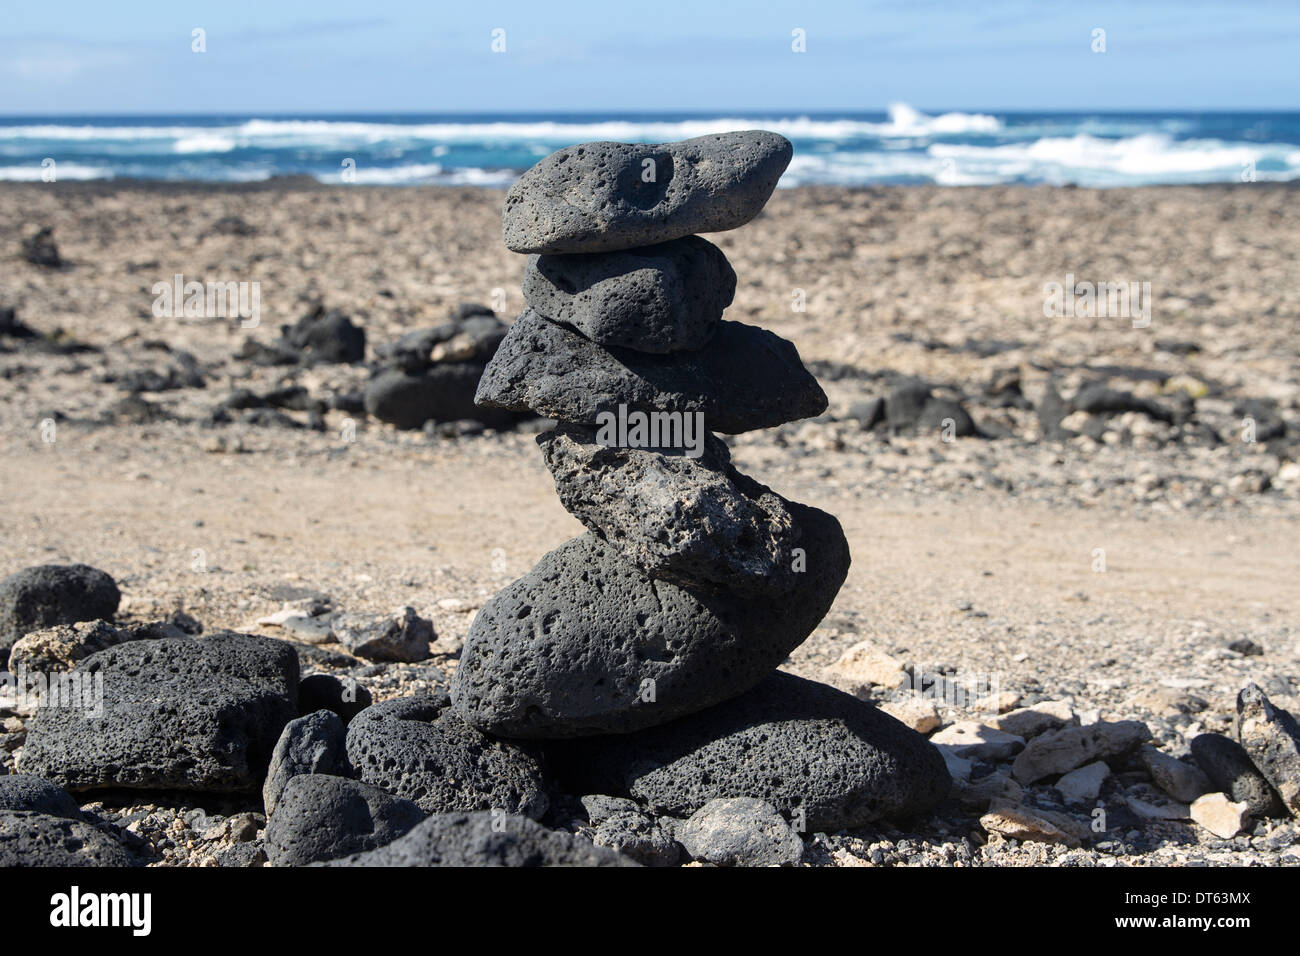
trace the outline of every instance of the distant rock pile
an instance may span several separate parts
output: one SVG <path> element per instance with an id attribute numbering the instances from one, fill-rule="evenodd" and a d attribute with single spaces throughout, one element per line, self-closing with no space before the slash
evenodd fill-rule
<path id="1" fill-rule="evenodd" d="M 246 340 L 237 356 L 256 365 L 271 366 L 309 365 L 335 363 L 356 363 L 364 360 L 366 349 L 366 332 L 339 309 L 326 307 L 319 303 L 294 323 L 280 326 L 280 337 L 269 346 L 251 338 Z"/>
<path id="2" fill-rule="evenodd" d="M 560 422 L 538 438 L 563 504 L 591 530 L 554 551 L 483 607 L 470 629 L 452 688 L 455 713 L 492 736 L 552 741 L 553 754 L 582 791 L 633 797 L 655 812 L 689 816 L 717 798 L 756 798 L 812 828 L 838 828 L 924 811 L 944 798 L 950 782 L 940 755 L 923 738 L 874 708 L 832 688 L 773 672 L 826 615 L 849 569 L 849 548 L 838 522 L 825 512 L 789 501 L 733 468 L 727 447 L 716 435 L 771 427 L 824 412 L 827 398 L 790 343 L 760 328 L 721 320 L 735 290 L 736 276 L 722 251 L 692 232 L 734 229 L 758 216 L 791 157 L 790 142 L 772 133 L 752 130 L 651 147 L 598 142 L 560 150 L 525 173 L 506 196 L 503 233 L 511 250 L 530 254 L 523 291 L 530 307 L 510 328 L 481 378 L 476 401 L 487 408 L 537 412 Z"/>
<path id="3" fill-rule="evenodd" d="M 365 390 L 364 407 L 371 416 L 404 429 L 419 429 L 428 422 L 475 421 L 492 428 L 508 428 L 522 417 L 514 412 L 477 407 L 473 401 L 478 382 L 508 330 L 488 307 L 469 304 L 461 306 L 446 324 L 409 333 L 379 350 L 381 364 Z"/>

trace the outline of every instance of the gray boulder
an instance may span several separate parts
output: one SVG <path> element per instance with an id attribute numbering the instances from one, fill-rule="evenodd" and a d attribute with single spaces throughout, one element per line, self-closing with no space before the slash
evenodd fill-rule
<path id="1" fill-rule="evenodd" d="M 132 867 L 133 862 L 125 849 L 111 838 L 86 822 L 29 811 L 0 810 L 0 867 Z"/>
<path id="2" fill-rule="evenodd" d="M 709 709 L 645 731 L 549 744 L 548 753 L 556 762 L 561 782 L 573 792 L 598 792 L 631 796 L 657 814 L 688 816 L 718 797 L 749 797 L 769 803 L 804 832 L 830 831 L 925 814 L 945 798 L 952 782 L 940 752 L 923 737 L 870 704 L 828 686 L 776 671 L 748 692 Z"/>
<path id="3" fill-rule="evenodd" d="M 620 814 L 640 813 L 641 809 L 635 801 L 622 797 L 617 797 L 604 794 L 591 794 L 581 797 L 579 801 L 587 815 L 588 820 L 592 826 L 597 826 L 605 820 Z"/>
<path id="4" fill-rule="evenodd" d="M 891 430 L 899 431 L 916 427 L 931 396 L 931 389 L 925 382 L 915 379 L 908 379 L 896 386 L 887 397 L 885 404 L 885 420 Z"/>
<path id="5" fill-rule="evenodd" d="M 518 744 L 485 736 L 447 708 L 445 699 L 429 696 L 396 699 L 372 706 L 355 717 L 348 727 L 346 746 L 348 759 L 360 780 L 413 801 L 428 813 L 483 810 L 494 810 L 540 817 L 549 806 L 541 765 L 532 750 Z"/>
<path id="6" fill-rule="evenodd" d="M 821 511 L 792 503 L 793 514 L 809 529 L 808 569 L 801 587 L 783 600 L 770 602 L 688 588 L 652 579 L 624 559 L 612 545 L 588 533 L 547 554 L 530 573 L 497 593 L 478 613 L 468 632 L 451 690 L 456 710 L 470 723 L 490 733 L 516 738 L 555 738 L 626 732 L 667 722 L 732 697 L 754 686 L 808 636 L 830 607 L 847 573 L 850 555 L 837 521 Z"/>
<path id="7" fill-rule="evenodd" d="M 644 246 L 698 233 L 731 230 L 751 221 L 762 209 L 792 157 L 792 146 L 784 137 L 771 132 L 752 130 L 704 136 L 667 144 L 586 143 L 558 150 L 525 172 L 508 190 L 502 219 L 505 245 L 515 252 L 550 253 L 594 253 Z"/>
<path id="8" fill-rule="evenodd" d="M 5 656 L 14 642 L 28 632 L 58 625 L 100 619 L 111 619 L 116 612 L 120 601 L 120 592 L 113 578 L 105 572 L 83 564 L 66 565 L 44 565 L 25 568 L 0 581 L 0 656 Z"/>
<path id="9" fill-rule="evenodd" d="M 916 426 L 917 433 L 922 435 L 929 434 L 956 437 L 983 437 L 970 415 L 961 403 L 952 399 L 934 396 L 927 403 Z"/>
<path id="10" fill-rule="evenodd" d="M 735 433 L 764 428 L 821 414 L 827 408 L 827 398 L 791 343 L 761 328 L 723 320 L 708 347 L 700 351 L 655 355 L 624 349 L 608 349 L 530 310 L 519 316 L 481 378 L 475 400 L 489 409 L 529 410 L 569 423 L 597 425 L 599 411 L 616 412 L 620 405 L 638 412 L 702 412 L 705 427 L 713 431 Z"/>
<path id="11" fill-rule="evenodd" d="M 21 672 L 46 673 L 68 671 L 89 655 L 135 638 L 134 628 L 121 628 L 102 620 L 96 620 L 59 625 L 30 631 L 14 643 L 9 652 L 9 670 L 16 674 Z M 178 629 L 173 635 L 138 635 L 142 636 L 182 636 Z"/>
<path id="12" fill-rule="evenodd" d="M 81 820 L 81 814 L 77 803 L 67 791 L 50 781 L 40 777 L 24 774 L 0 775 L 0 811 L 28 811 L 75 820 Z"/>
<path id="13" fill-rule="evenodd" d="M 375 787 L 340 777 L 306 773 L 289 780 L 267 822 L 265 846 L 268 859 L 276 866 L 298 866 L 374 849 L 399 838 L 425 819 L 425 813 L 411 801 L 393 796 Z"/>
<path id="14" fill-rule="evenodd" d="M 204 637 L 131 641 L 88 656 L 76 669 L 84 685 L 102 686 L 102 707 L 42 706 L 28 723 L 26 743 L 19 759 L 19 770 L 55 781 L 73 792 L 110 787 L 230 792 L 255 790 L 261 784 L 273 748 L 286 723 L 295 717 L 299 662 L 291 645 L 278 640 L 229 632 L 217 632 Z"/>
<path id="15" fill-rule="evenodd" d="M 350 767 L 347 761 L 345 743 L 345 727 L 341 719 L 331 711 L 322 710 L 288 722 L 273 750 L 262 791 L 265 813 L 272 814 L 282 792 L 290 780 L 300 775 L 349 775 Z"/>
<path id="16" fill-rule="evenodd" d="M 1035 736 L 1016 757 L 1012 765 L 1012 772 L 1017 781 L 1026 786 L 1048 777 L 1060 775 L 1098 760 L 1109 760 L 1127 755 L 1151 738 L 1151 731 L 1144 722 L 1136 720 L 1099 721 L 1083 726 L 1067 726 Z"/>
<path id="17" fill-rule="evenodd" d="M 731 467 L 727 445 L 709 433 L 702 435 L 703 455 L 693 459 L 678 448 L 666 451 L 606 446 L 597 443 L 597 432 L 582 426 L 562 425 L 537 437 L 564 507 L 652 578 L 667 580 L 684 587 L 703 586 L 774 599 L 795 589 L 807 579 L 800 568 L 798 549 L 815 554 L 822 542 L 810 544 L 785 499 Z"/>
<path id="18" fill-rule="evenodd" d="M 636 866 L 635 862 L 611 850 L 594 846 L 590 841 L 566 832 L 549 830 L 527 817 L 490 812 L 462 813 L 432 815 L 404 836 L 379 849 L 332 861 L 327 866 L 426 867 L 463 867 Z"/>
<path id="19" fill-rule="evenodd" d="M 681 851 L 672 827 L 638 810 L 611 813 L 600 820 L 591 836 L 595 845 L 613 850 L 626 856 L 645 866 L 657 867 L 674 866 L 680 861 Z"/>
<path id="20" fill-rule="evenodd" d="M 761 800 L 741 797 L 712 799 L 677 828 L 677 836 L 689 855 L 694 859 L 719 865 L 738 866 L 769 866 L 792 865 L 800 862 L 804 848 L 802 839 L 773 806 Z"/>
<path id="21" fill-rule="evenodd" d="M 696 235 L 666 243 L 618 252 L 593 255 L 551 255 L 530 257 L 523 281 L 523 297 L 541 316 L 570 325 L 598 344 L 655 353 L 702 349 L 711 338 L 722 315 L 734 296 L 737 277 L 719 248 Z"/>
<path id="22" fill-rule="evenodd" d="M 331 622 L 331 628 L 336 638 L 354 655 L 376 661 L 401 662 L 417 662 L 430 657 L 430 642 L 436 638 L 432 622 L 419 616 L 413 608 L 406 606 L 389 615 L 364 612 L 346 612 L 335 615 Z"/>
<path id="23" fill-rule="evenodd" d="M 94 653 L 128 641 L 167 638 L 181 638 L 202 632 L 202 625 L 178 611 L 173 619 L 118 625 L 102 620 L 84 621 L 31 631 L 14 643 L 9 653 L 9 670 L 14 673 L 24 672 L 49 674 L 70 671 L 82 660 Z"/>

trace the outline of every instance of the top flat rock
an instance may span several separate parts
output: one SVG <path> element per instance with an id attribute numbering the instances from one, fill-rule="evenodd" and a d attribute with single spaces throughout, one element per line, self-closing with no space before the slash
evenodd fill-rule
<path id="1" fill-rule="evenodd" d="M 757 130 L 703 136 L 668 144 L 586 143 L 558 150 L 525 172 L 508 191 L 503 216 L 503 239 L 511 250 L 523 253 L 581 253 L 606 252 L 653 244 L 698 233 L 731 230 L 751 221 L 762 209 L 792 157 L 792 144 L 779 134 Z"/>
<path id="2" fill-rule="evenodd" d="M 730 434 L 771 427 L 820 414 L 828 407 L 824 392 L 802 363 L 793 344 L 764 329 L 723 320 L 708 346 L 700 351 L 658 355 L 601 346 L 529 309 L 517 319 L 481 378 L 475 398 L 476 405 L 519 411 L 531 410 L 566 423 L 594 425 L 601 411 L 615 412 L 622 403 L 629 411 L 660 412 L 702 412 L 707 429 Z"/>

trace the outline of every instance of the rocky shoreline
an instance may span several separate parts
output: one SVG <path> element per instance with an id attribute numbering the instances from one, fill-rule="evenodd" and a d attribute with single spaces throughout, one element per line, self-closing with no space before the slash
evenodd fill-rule
<path id="1" fill-rule="evenodd" d="M 1283 714 L 1297 707 L 1296 650 L 1277 544 L 1294 525 L 1300 486 L 1293 303 L 1288 298 L 1284 189 L 779 191 L 754 224 L 714 239 L 737 276 L 728 316 L 792 339 L 830 404 L 814 418 L 729 437 L 705 459 L 760 474 L 787 497 L 842 515 L 856 566 L 828 617 L 781 668 L 876 703 L 945 752 L 955 791 L 921 819 L 843 827 L 820 819 L 796 846 L 762 806 L 719 805 L 698 820 L 649 778 L 629 797 L 596 792 L 566 773 L 559 749 L 538 763 L 488 748 L 511 787 L 494 805 L 540 818 L 500 860 L 539 840 L 554 862 L 611 862 L 599 848 L 619 847 L 646 862 L 757 862 L 820 865 L 1287 865 L 1300 861 L 1294 820 L 1251 794 L 1291 791 L 1292 775 L 1263 767 L 1293 733 Z M 296 730 L 260 736 L 267 760 L 310 770 L 260 786 L 232 763 L 244 795 L 176 791 L 187 778 L 160 776 L 156 789 L 66 795 L 13 774 L 31 768 L 74 787 L 93 769 L 65 765 L 16 701 L 1 700 L 16 840 L 82 840 L 97 863 L 235 866 L 308 862 L 325 820 L 368 817 L 394 838 L 388 860 L 459 860 L 493 830 L 490 811 L 410 830 L 434 804 L 382 775 L 401 736 L 367 734 L 347 693 L 379 700 L 385 727 L 440 728 L 465 639 L 490 596 L 578 526 L 555 503 L 533 436 L 553 423 L 518 412 L 491 422 L 457 412 L 429 425 L 388 415 L 407 389 L 475 386 L 510 329 L 483 303 L 520 283 L 490 242 L 464 239 L 501 207 L 500 193 L 410 191 L 436 205 L 432 237 L 372 250 L 383 235 L 406 235 L 407 202 L 390 192 L 283 186 L 269 205 L 253 190 L 98 186 L 0 188 L 0 213 L 19 236 L 51 223 L 33 259 L 19 242 L 0 290 L 3 426 L 11 439 L 5 481 L 41 476 L 1 527 L 20 546 L 0 570 L 81 560 L 111 572 L 125 605 L 77 612 L 117 622 L 45 638 L 24 659 L 79 661 L 93 654 L 138 673 L 131 646 L 222 646 L 221 630 L 256 631 L 276 722 Z M 265 271 L 295 295 L 255 330 L 224 320 L 161 320 L 149 315 L 149 285 L 176 272 L 239 278 Z M 1165 278 L 1151 330 L 1101 320 L 1063 325 L 1042 316 L 1040 287 L 1068 266 L 1081 274 Z M 1033 523 L 1076 532 L 1075 569 L 1038 569 L 1027 552 L 1000 566 L 943 530 L 942 521 L 999 524 L 994 550 L 1034 552 Z M 541 441 L 557 478 L 589 467 L 582 434 L 560 430 Z M 636 542 L 637 525 L 571 482 L 563 504 Z M 363 539 L 379 511 L 355 491 L 370 483 L 378 501 L 412 512 L 383 527 L 396 550 Z M 687 576 L 712 567 L 699 551 L 666 555 L 629 543 L 630 553 Z M 1128 241 L 1088 251 L 1065 228 L 1092 215 Z M 149 495 L 186 501 L 168 519 L 111 517 Z M 948 690 L 993 673 L 999 694 L 962 707 Z M 931 536 L 882 569 L 880 533 Z M 314 782 L 340 753 L 368 770 L 347 785 Z M 540 308 L 582 309 L 539 291 L 537 261 L 523 266 L 525 294 Z M 513 533 L 501 531 L 475 477 L 511 500 Z M 1179 590 L 1180 550 L 1222 576 Z M 299 496 L 318 521 L 307 535 L 276 515 Z M 284 795 L 310 824 L 286 829 L 267 814 Z M 1036 777 L 1031 759 L 1066 749 L 1073 757 Z M 1255 814 L 1227 836 L 1224 822 L 1242 802 Z M 908 590 L 913 575 L 951 576 L 951 584 Z M 643 294 L 671 309 L 672 289 L 652 282 Z M 378 849 L 337 834 L 344 856 Z M 433 564 L 415 529 L 437 528 Z M 1143 528 L 1166 552 L 1135 552 Z M 449 507 L 417 501 L 429 482 Z M 795 288 L 809 293 L 806 313 L 789 308 Z M 404 698 L 428 699 L 418 716 L 402 712 Z M 733 843 L 736 832 L 767 834 L 757 845 Z M 964 558 L 922 558 L 956 544 Z"/>

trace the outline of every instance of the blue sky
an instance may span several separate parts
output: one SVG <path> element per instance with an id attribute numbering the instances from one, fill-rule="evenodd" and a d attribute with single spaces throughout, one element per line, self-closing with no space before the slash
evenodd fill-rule
<path id="1" fill-rule="evenodd" d="M 925 109 L 1300 109 L 1300 4 L 1294 0 L 1178 0 L 963 2 L 884 0 L 779 2 L 718 0 L 535 0 L 531 2 L 344 2 L 337 0 L 188 3 L 160 0 L 6 2 L 0 17 L 0 114 L 283 112 L 531 112 L 737 110 L 878 110 L 897 100 Z M 191 30 L 206 30 L 207 53 L 191 53 Z M 806 30 L 807 53 L 791 52 L 791 30 Z M 1093 29 L 1106 30 L 1106 53 L 1090 50 Z M 506 53 L 491 52 L 493 29 L 505 29 Z"/>

